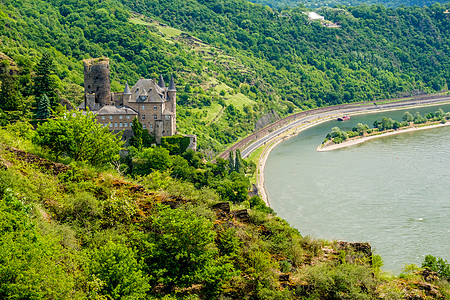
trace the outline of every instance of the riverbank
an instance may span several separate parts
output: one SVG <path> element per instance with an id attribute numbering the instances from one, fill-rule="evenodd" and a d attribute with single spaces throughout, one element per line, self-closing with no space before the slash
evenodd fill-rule
<path id="1" fill-rule="evenodd" d="M 282 142 L 294 137 L 303 131 L 317 125 L 334 119 L 344 113 L 355 115 L 368 114 L 377 113 L 381 111 L 390 111 L 399 110 L 411 107 L 412 108 L 416 108 L 449 104 L 448 100 L 446 101 L 431 103 L 426 103 L 414 102 L 414 105 L 404 103 L 404 105 L 396 107 L 391 107 L 389 103 L 384 108 L 384 105 L 379 105 L 377 111 L 368 111 L 366 110 L 349 112 L 337 110 L 332 114 L 325 116 L 317 115 L 317 119 L 312 119 L 315 115 L 309 115 L 310 120 L 305 123 L 300 123 L 296 126 L 290 126 L 290 124 L 285 126 L 286 130 L 271 139 L 258 147 L 254 147 L 253 151 L 259 148 L 263 147 L 264 149 L 258 159 L 257 164 L 257 181 L 256 183 L 258 187 L 259 193 L 263 201 L 270 207 L 270 202 L 265 189 L 264 180 L 264 172 L 265 164 L 271 151 Z M 442 124 L 443 125 L 450 125 L 450 123 Z"/>
<path id="2" fill-rule="evenodd" d="M 445 123 L 431 124 L 420 124 L 423 126 L 418 126 L 403 128 L 393 131 L 382 132 L 377 134 L 349 139 L 341 143 L 337 144 L 326 143 L 320 145 L 315 149 L 319 152 L 324 152 L 336 150 L 363 143 L 370 140 L 383 137 L 411 132 L 441 127 L 448 126 L 450 125 L 450 121 Z"/>

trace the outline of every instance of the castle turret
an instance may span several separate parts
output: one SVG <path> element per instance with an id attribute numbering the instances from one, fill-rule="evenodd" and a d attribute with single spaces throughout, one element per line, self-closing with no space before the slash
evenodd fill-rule
<path id="1" fill-rule="evenodd" d="M 176 88 L 174 83 L 174 79 L 172 75 L 169 85 L 168 92 L 168 96 L 170 100 L 174 100 L 175 102 L 176 94 Z"/>
<path id="2" fill-rule="evenodd" d="M 159 79 L 158 86 L 164 89 L 166 88 L 166 86 L 162 75 L 160 75 Z"/>
<path id="3" fill-rule="evenodd" d="M 123 94 L 123 105 L 128 105 L 129 102 L 131 98 L 132 94 L 129 87 L 128 82 L 126 82 L 126 84 Z"/>
<path id="4" fill-rule="evenodd" d="M 87 99 L 89 96 L 94 98 L 93 105 L 100 107 L 111 104 L 110 79 L 110 75 L 109 58 L 97 58 L 95 59 L 90 59 L 84 60 L 84 81 L 85 95 Z M 96 109 L 96 107 L 90 107 L 90 109 Z"/>
<path id="5" fill-rule="evenodd" d="M 169 110 L 173 113 L 173 117 L 171 119 L 171 125 L 173 134 L 177 133 L 176 132 L 176 89 L 173 76 L 171 76 L 171 78 L 167 92 L 168 103 L 170 107 Z"/>

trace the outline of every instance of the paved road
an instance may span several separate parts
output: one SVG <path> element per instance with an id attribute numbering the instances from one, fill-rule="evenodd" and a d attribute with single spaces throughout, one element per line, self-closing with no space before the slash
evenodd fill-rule
<path id="1" fill-rule="evenodd" d="M 344 114 L 367 112 L 379 110 L 393 109 L 396 108 L 430 104 L 450 101 L 450 96 L 422 99 L 420 99 L 377 105 L 363 105 L 355 106 L 347 105 L 343 108 L 339 107 L 329 111 L 315 113 L 315 111 L 305 112 L 306 116 L 300 116 L 293 121 L 282 127 L 273 131 L 266 135 L 250 143 L 245 149 L 241 151 L 241 155 L 244 159 L 257 149 L 283 133 L 296 127 L 307 124 L 314 120 L 321 119 L 333 116 Z"/>

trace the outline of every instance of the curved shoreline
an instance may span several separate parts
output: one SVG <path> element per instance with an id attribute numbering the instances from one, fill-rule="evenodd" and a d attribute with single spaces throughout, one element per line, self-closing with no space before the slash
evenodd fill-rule
<path id="1" fill-rule="evenodd" d="M 266 162 L 272 150 L 278 145 L 282 142 L 294 137 L 303 131 L 312 127 L 320 124 L 334 119 L 342 113 L 340 111 L 338 114 L 334 114 L 323 118 L 319 118 L 313 121 L 308 122 L 308 124 L 301 124 L 291 129 L 288 129 L 268 142 L 264 144 L 264 149 L 258 160 L 257 167 L 257 180 L 256 184 L 260 193 L 262 199 L 269 208 L 270 206 L 269 198 L 268 196 L 265 187 L 264 171 Z M 383 107 L 379 105 L 379 110 L 375 111 L 368 111 L 352 112 L 351 115 L 363 115 L 377 113 L 381 111 L 392 111 L 405 109 L 411 107 L 415 107 L 419 108 L 428 106 L 432 107 L 434 106 L 450 104 L 450 101 L 443 101 L 441 102 L 420 104 L 416 102 L 415 106 L 411 105 L 411 106 L 408 105 L 399 107 L 383 109 Z M 425 129 L 430 126 L 426 126 Z M 447 124 L 450 125 L 449 121 Z"/>
<path id="2" fill-rule="evenodd" d="M 450 122 L 445 123 L 433 124 L 417 127 L 416 126 L 403 129 L 400 129 L 395 131 L 391 131 L 375 135 L 363 137 L 359 137 L 354 139 L 350 139 L 339 144 L 326 145 L 320 144 L 315 150 L 319 152 L 324 152 L 331 151 L 348 147 L 355 145 L 360 144 L 373 139 L 405 133 L 423 130 L 449 126 Z"/>

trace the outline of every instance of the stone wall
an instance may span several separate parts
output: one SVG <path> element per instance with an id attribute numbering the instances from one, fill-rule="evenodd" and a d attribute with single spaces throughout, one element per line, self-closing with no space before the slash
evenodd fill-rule
<path id="1" fill-rule="evenodd" d="M 110 75 L 109 58 L 99 58 L 95 59 L 90 59 L 84 60 L 84 76 L 85 94 L 95 94 L 95 103 L 99 103 L 101 107 L 102 106 L 111 104 L 110 79 Z"/>

